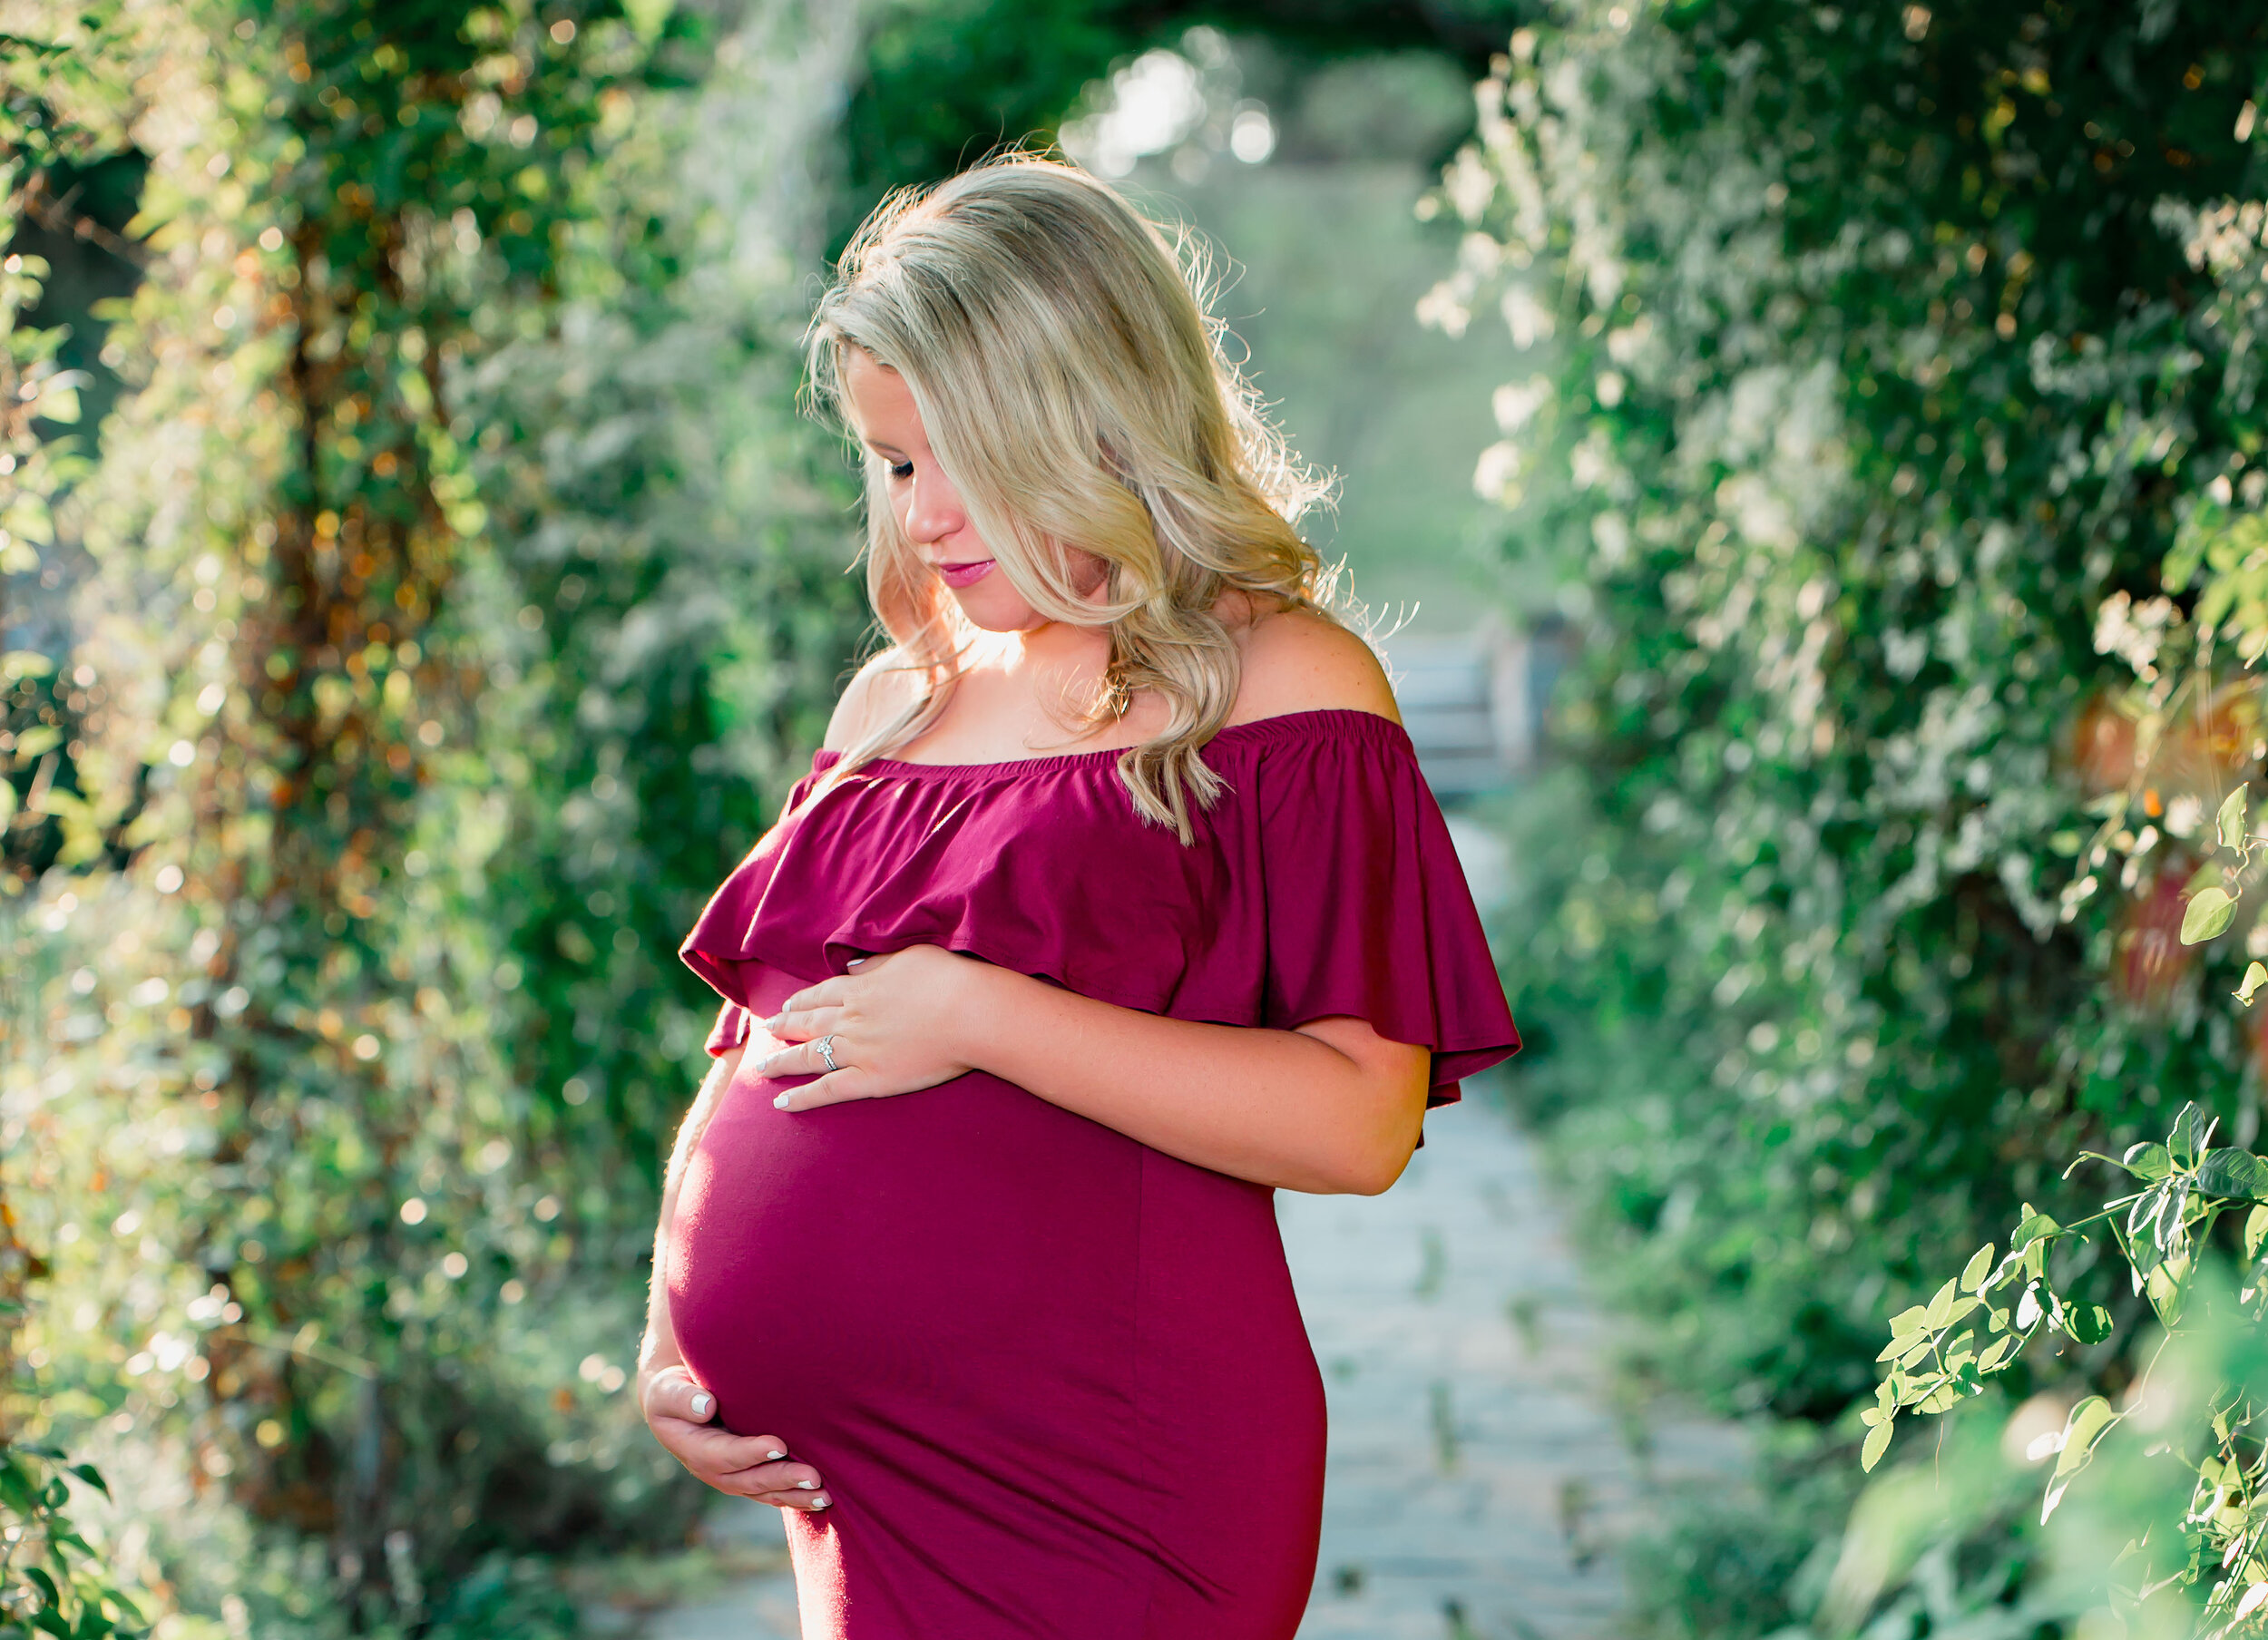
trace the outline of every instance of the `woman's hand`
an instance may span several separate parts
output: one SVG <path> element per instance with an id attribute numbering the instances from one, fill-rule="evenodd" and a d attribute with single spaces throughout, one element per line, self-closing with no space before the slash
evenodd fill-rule
<path id="1" fill-rule="evenodd" d="M 657 1440 L 702 1482 L 719 1491 L 777 1507 L 815 1512 L 827 1508 L 831 1501 L 816 1471 L 804 1464 L 787 1460 L 786 1443 L 771 1436 L 739 1437 L 714 1425 L 716 1397 L 699 1387 L 682 1365 L 670 1365 L 651 1373 L 641 1381 L 641 1410 Z"/>
<path id="2" fill-rule="evenodd" d="M 932 946 L 914 946 L 896 952 L 853 961 L 850 972 L 791 995 L 764 1028 L 789 1046 L 772 1052 L 756 1069 L 770 1079 L 808 1075 L 816 1079 L 780 1092 L 774 1103 L 781 1109 L 804 1110 L 852 1099 L 885 1098 L 933 1087 L 973 1069 L 964 1049 L 973 1027 L 984 1014 L 986 979 L 1000 972 L 979 961 Z"/>

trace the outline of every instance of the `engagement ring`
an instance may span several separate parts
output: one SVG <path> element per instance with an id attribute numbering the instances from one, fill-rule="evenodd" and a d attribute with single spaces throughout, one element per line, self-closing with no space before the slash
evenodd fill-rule
<path id="1" fill-rule="evenodd" d="M 816 1040 L 814 1046 L 826 1066 L 828 1072 L 833 1073 L 840 1069 L 836 1059 L 834 1050 L 834 1035 L 830 1034 Z"/>

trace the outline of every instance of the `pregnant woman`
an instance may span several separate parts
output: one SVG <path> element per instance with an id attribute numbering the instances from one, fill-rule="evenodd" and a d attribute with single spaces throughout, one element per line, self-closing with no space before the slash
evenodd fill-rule
<path id="1" fill-rule="evenodd" d="M 683 953 L 724 998 L 709 1076 L 680 1133 L 666 1190 L 639 1389 L 656 1437 L 705 1482 L 785 1509 L 807 1640 L 1289 1640 L 1315 1568 L 1325 1402 L 1276 1230 L 1272 1191 L 1382 1192 L 1407 1165 L 1427 1108 L 1519 1045 L 1469 893 L 1372 651 L 1329 614 L 1319 560 L 1288 521 L 1311 494 L 1229 363 L 1172 249 L 1113 191 L 1074 169 L 1018 157 L 885 206 L 854 240 L 814 322 L 814 382 L 861 444 L 868 479 L 867 587 L 890 645 L 855 677 L 781 820 L 717 892 Z"/>

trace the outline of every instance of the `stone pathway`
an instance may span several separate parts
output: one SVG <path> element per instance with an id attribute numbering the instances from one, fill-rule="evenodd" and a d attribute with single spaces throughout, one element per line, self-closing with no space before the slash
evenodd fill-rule
<path id="1" fill-rule="evenodd" d="M 1463 1105 L 1433 1115 L 1427 1142 L 1401 1182 L 1383 1198 L 1279 1196 L 1279 1219 L 1331 1402 L 1332 1427 L 1320 1576 L 1301 1640 L 1608 1640 L 1622 1598 L 1618 1546 L 1639 1522 L 1642 1498 L 1664 1482 L 1738 1475 L 1745 1466 L 1736 1430 L 1610 1405 L 1610 1327 L 1586 1295 L 1540 1176 L 1535 1149 L 1478 1082 Z M 662 1614 L 644 1625 L 645 1640 L 763 1640 L 797 1635 L 792 1582 L 781 1569 L 745 1579 L 701 1604 Z M 777 1547 L 780 1528 L 767 1508 L 722 1505 L 710 1528 L 744 1555 Z"/>
<path id="2" fill-rule="evenodd" d="M 1302 1640 L 1603 1640 L 1615 1632 L 1623 1592 L 1618 1547 L 1643 1520 L 1642 1501 L 1665 1483 L 1742 1473 L 1745 1454 L 1737 1430 L 1613 1402 L 1611 1326 L 1589 1299 L 1540 1175 L 1534 1146 L 1510 1122 L 1485 1084 L 1471 1085 L 1466 1103 L 1429 1118 L 1428 1142 L 1397 1186 L 1382 1199 L 1282 1196 L 1278 1216 L 1331 1401 L 1332 1428 L 1319 1577 Z"/>

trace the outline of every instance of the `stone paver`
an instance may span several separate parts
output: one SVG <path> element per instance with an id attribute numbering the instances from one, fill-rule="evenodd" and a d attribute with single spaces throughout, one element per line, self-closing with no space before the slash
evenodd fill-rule
<path id="1" fill-rule="evenodd" d="M 1476 1083 L 1464 1105 L 1434 1113 L 1426 1143 L 1400 1183 L 1382 1199 L 1279 1196 L 1279 1219 L 1331 1401 L 1332 1428 L 1320 1574 L 1302 1640 L 1589 1640 L 1612 1633 L 1622 1594 L 1617 1547 L 1639 1519 L 1639 1502 L 1676 1452 L 1676 1469 L 1734 1475 L 1742 1465 L 1737 1435 L 1703 1423 L 1643 1430 L 1649 1459 L 1633 1456 L 1630 1429 L 1610 1409 L 1609 1327 L 1589 1299 L 1539 1176 L 1534 1149 Z"/>
<path id="2" fill-rule="evenodd" d="M 1529 1142 L 1477 1083 L 1465 1104 L 1433 1114 L 1427 1143 L 1398 1186 L 1382 1198 L 1279 1196 L 1279 1220 L 1331 1402 L 1332 1427 L 1319 1580 L 1301 1640 L 1607 1640 L 1618 1610 L 1622 1583 L 1617 1554 L 1654 1482 L 1738 1474 L 1745 1468 L 1737 1432 L 1703 1422 L 1644 1419 L 1647 1460 L 1633 1456 L 1630 1427 L 1609 1406 L 1610 1327 L 1586 1295 Z M 646 1625 L 647 1640 L 763 1640 L 797 1635 L 792 1583 L 784 1573 L 751 1579 L 699 1606 L 675 1609 Z M 780 1530 L 769 1509 L 723 1505 L 711 1529 L 774 1544 Z"/>

